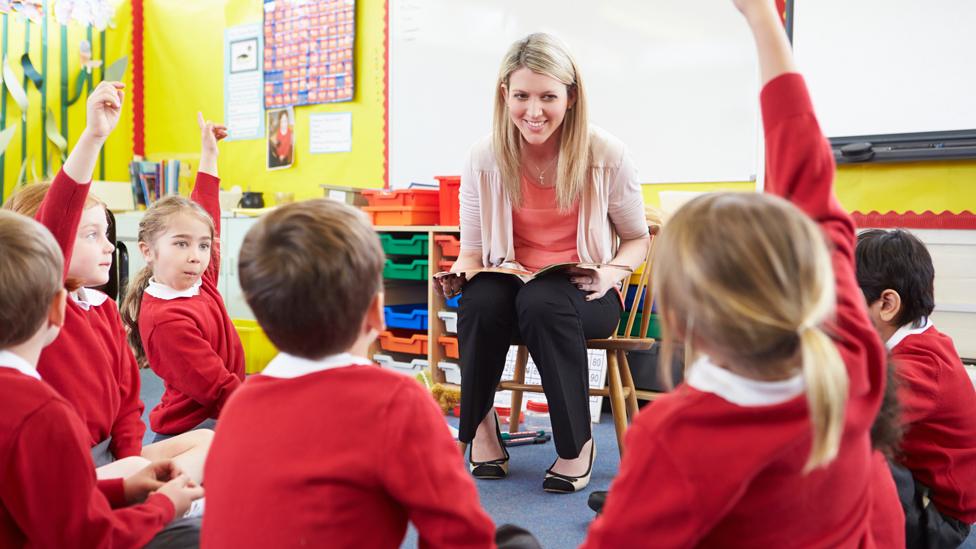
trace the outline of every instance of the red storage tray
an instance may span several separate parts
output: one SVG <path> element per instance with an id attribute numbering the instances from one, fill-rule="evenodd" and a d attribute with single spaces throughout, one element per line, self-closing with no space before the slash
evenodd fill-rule
<path id="1" fill-rule="evenodd" d="M 459 200 L 460 176 L 434 176 L 439 182 L 440 225 L 455 226 L 459 225 Z"/>
<path id="2" fill-rule="evenodd" d="M 388 206 L 384 206 L 372 207 L 368 206 L 361 209 L 369 215 L 374 226 L 403 226 L 426 225 L 435 225 L 439 220 L 438 208 L 420 207 Z"/>
<path id="3" fill-rule="evenodd" d="M 438 272 L 449 272 L 453 265 L 455 261 L 454 259 L 443 259 L 438 262 Z"/>
<path id="4" fill-rule="evenodd" d="M 442 344 L 446 357 L 458 359 L 459 357 L 458 339 L 456 337 L 446 336 L 442 336 L 438 338 L 438 343 Z"/>
<path id="5" fill-rule="evenodd" d="M 402 189 L 398 190 L 365 190 L 361 192 L 367 199 L 369 207 L 404 207 L 439 208 L 439 191 L 432 189 Z"/>
<path id="6" fill-rule="evenodd" d="M 384 331 L 379 334 L 380 344 L 382 348 L 389 351 L 414 354 L 419 355 L 426 355 L 428 351 L 428 336 L 425 334 L 417 334 L 407 337 L 396 336 L 391 331 Z"/>
<path id="7" fill-rule="evenodd" d="M 444 256 L 453 257 L 458 257 L 460 253 L 460 242 L 458 237 L 450 235 L 434 235 L 434 240 L 441 248 Z"/>

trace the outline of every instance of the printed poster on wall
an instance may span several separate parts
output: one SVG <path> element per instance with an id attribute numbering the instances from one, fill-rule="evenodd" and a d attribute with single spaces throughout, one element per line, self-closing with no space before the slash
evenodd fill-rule
<path id="1" fill-rule="evenodd" d="M 294 111 L 292 106 L 278 109 L 267 109 L 267 116 L 267 168 L 273 170 L 290 168 L 294 162 Z"/>
<path id="2" fill-rule="evenodd" d="M 225 32 L 224 93 L 225 123 L 228 129 L 228 140 L 260 139 L 264 137 L 264 109 L 262 81 L 263 74 L 260 63 L 262 34 L 260 24 L 255 23 L 228 28 Z"/>
<path id="3" fill-rule="evenodd" d="M 266 108 L 351 101 L 354 93 L 354 73 L 355 0 L 264 0 L 264 95 Z"/>

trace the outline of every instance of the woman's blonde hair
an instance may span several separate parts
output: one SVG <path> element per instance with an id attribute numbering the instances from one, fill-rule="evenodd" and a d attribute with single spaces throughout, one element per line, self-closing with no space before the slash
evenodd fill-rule
<path id="1" fill-rule="evenodd" d="M 194 217 L 208 226 L 213 239 L 215 230 L 214 221 L 204 208 L 192 200 L 179 196 L 167 196 L 154 203 L 146 212 L 139 224 L 138 241 L 154 247 L 159 237 L 167 231 L 169 220 L 177 215 L 184 214 Z M 127 329 L 128 339 L 140 367 L 148 367 L 148 360 L 142 343 L 138 322 L 142 299 L 153 273 L 152 265 L 145 265 L 128 283 L 125 296 L 120 307 L 122 319 Z M 211 250 L 217 250 L 216 241 Z M 212 264 L 208 268 L 216 268 Z"/>
<path id="2" fill-rule="evenodd" d="M 510 117 L 506 101 L 506 95 L 512 73 L 523 68 L 552 78 L 566 85 L 568 95 L 575 98 L 575 103 L 565 114 L 561 128 L 556 184 L 557 204 L 560 210 L 568 210 L 584 190 L 589 179 L 590 155 L 587 101 L 582 79 L 576 63 L 567 46 L 553 36 L 536 32 L 513 44 L 503 59 L 496 84 L 496 94 L 493 121 L 492 144 L 497 163 L 500 169 L 503 187 L 513 205 L 521 205 L 521 133 Z"/>
<path id="3" fill-rule="evenodd" d="M 654 263 L 654 284 L 663 323 L 662 364 L 670 364 L 674 339 L 682 338 L 690 359 L 693 341 L 720 359 L 760 378 L 781 378 L 802 370 L 812 428 L 812 447 L 804 472 L 827 465 L 838 453 L 843 427 L 848 385 L 847 371 L 832 340 L 820 327 L 835 308 L 835 287 L 830 257 L 820 228 L 789 202 L 771 195 L 746 193 L 719 193 L 702 196 L 684 205 L 664 227 Z"/>

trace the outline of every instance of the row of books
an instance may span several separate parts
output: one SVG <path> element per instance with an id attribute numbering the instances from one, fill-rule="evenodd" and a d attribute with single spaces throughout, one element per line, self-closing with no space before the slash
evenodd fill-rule
<path id="1" fill-rule="evenodd" d="M 163 160 L 159 162 L 143 160 L 133 160 L 129 165 L 130 177 L 134 201 L 137 206 L 150 206 L 157 200 L 165 196 L 179 194 L 179 179 L 181 164 L 180 160 Z"/>

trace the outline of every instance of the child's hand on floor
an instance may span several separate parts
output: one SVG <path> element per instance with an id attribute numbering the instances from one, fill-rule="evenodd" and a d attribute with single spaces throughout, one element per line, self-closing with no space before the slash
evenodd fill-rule
<path id="1" fill-rule="evenodd" d="M 124 479 L 123 483 L 126 501 L 130 504 L 139 503 L 143 501 L 153 492 L 160 489 L 165 483 L 183 474 L 172 460 L 161 460 L 152 463 L 134 474 Z"/>
<path id="2" fill-rule="evenodd" d="M 124 96 L 124 84 L 120 82 L 111 82 L 103 81 L 95 89 L 87 100 L 87 118 L 85 131 L 93 137 L 104 140 L 109 136 L 116 126 L 120 117 Z"/>
<path id="3" fill-rule="evenodd" d="M 175 517 L 182 517 L 189 509 L 192 502 L 204 496 L 204 490 L 202 486 L 195 483 L 187 476 L 182 474 L 177 477 L 164 484 L 157 492 L 169 498 L 173 504 L 175 509 Z"/>

